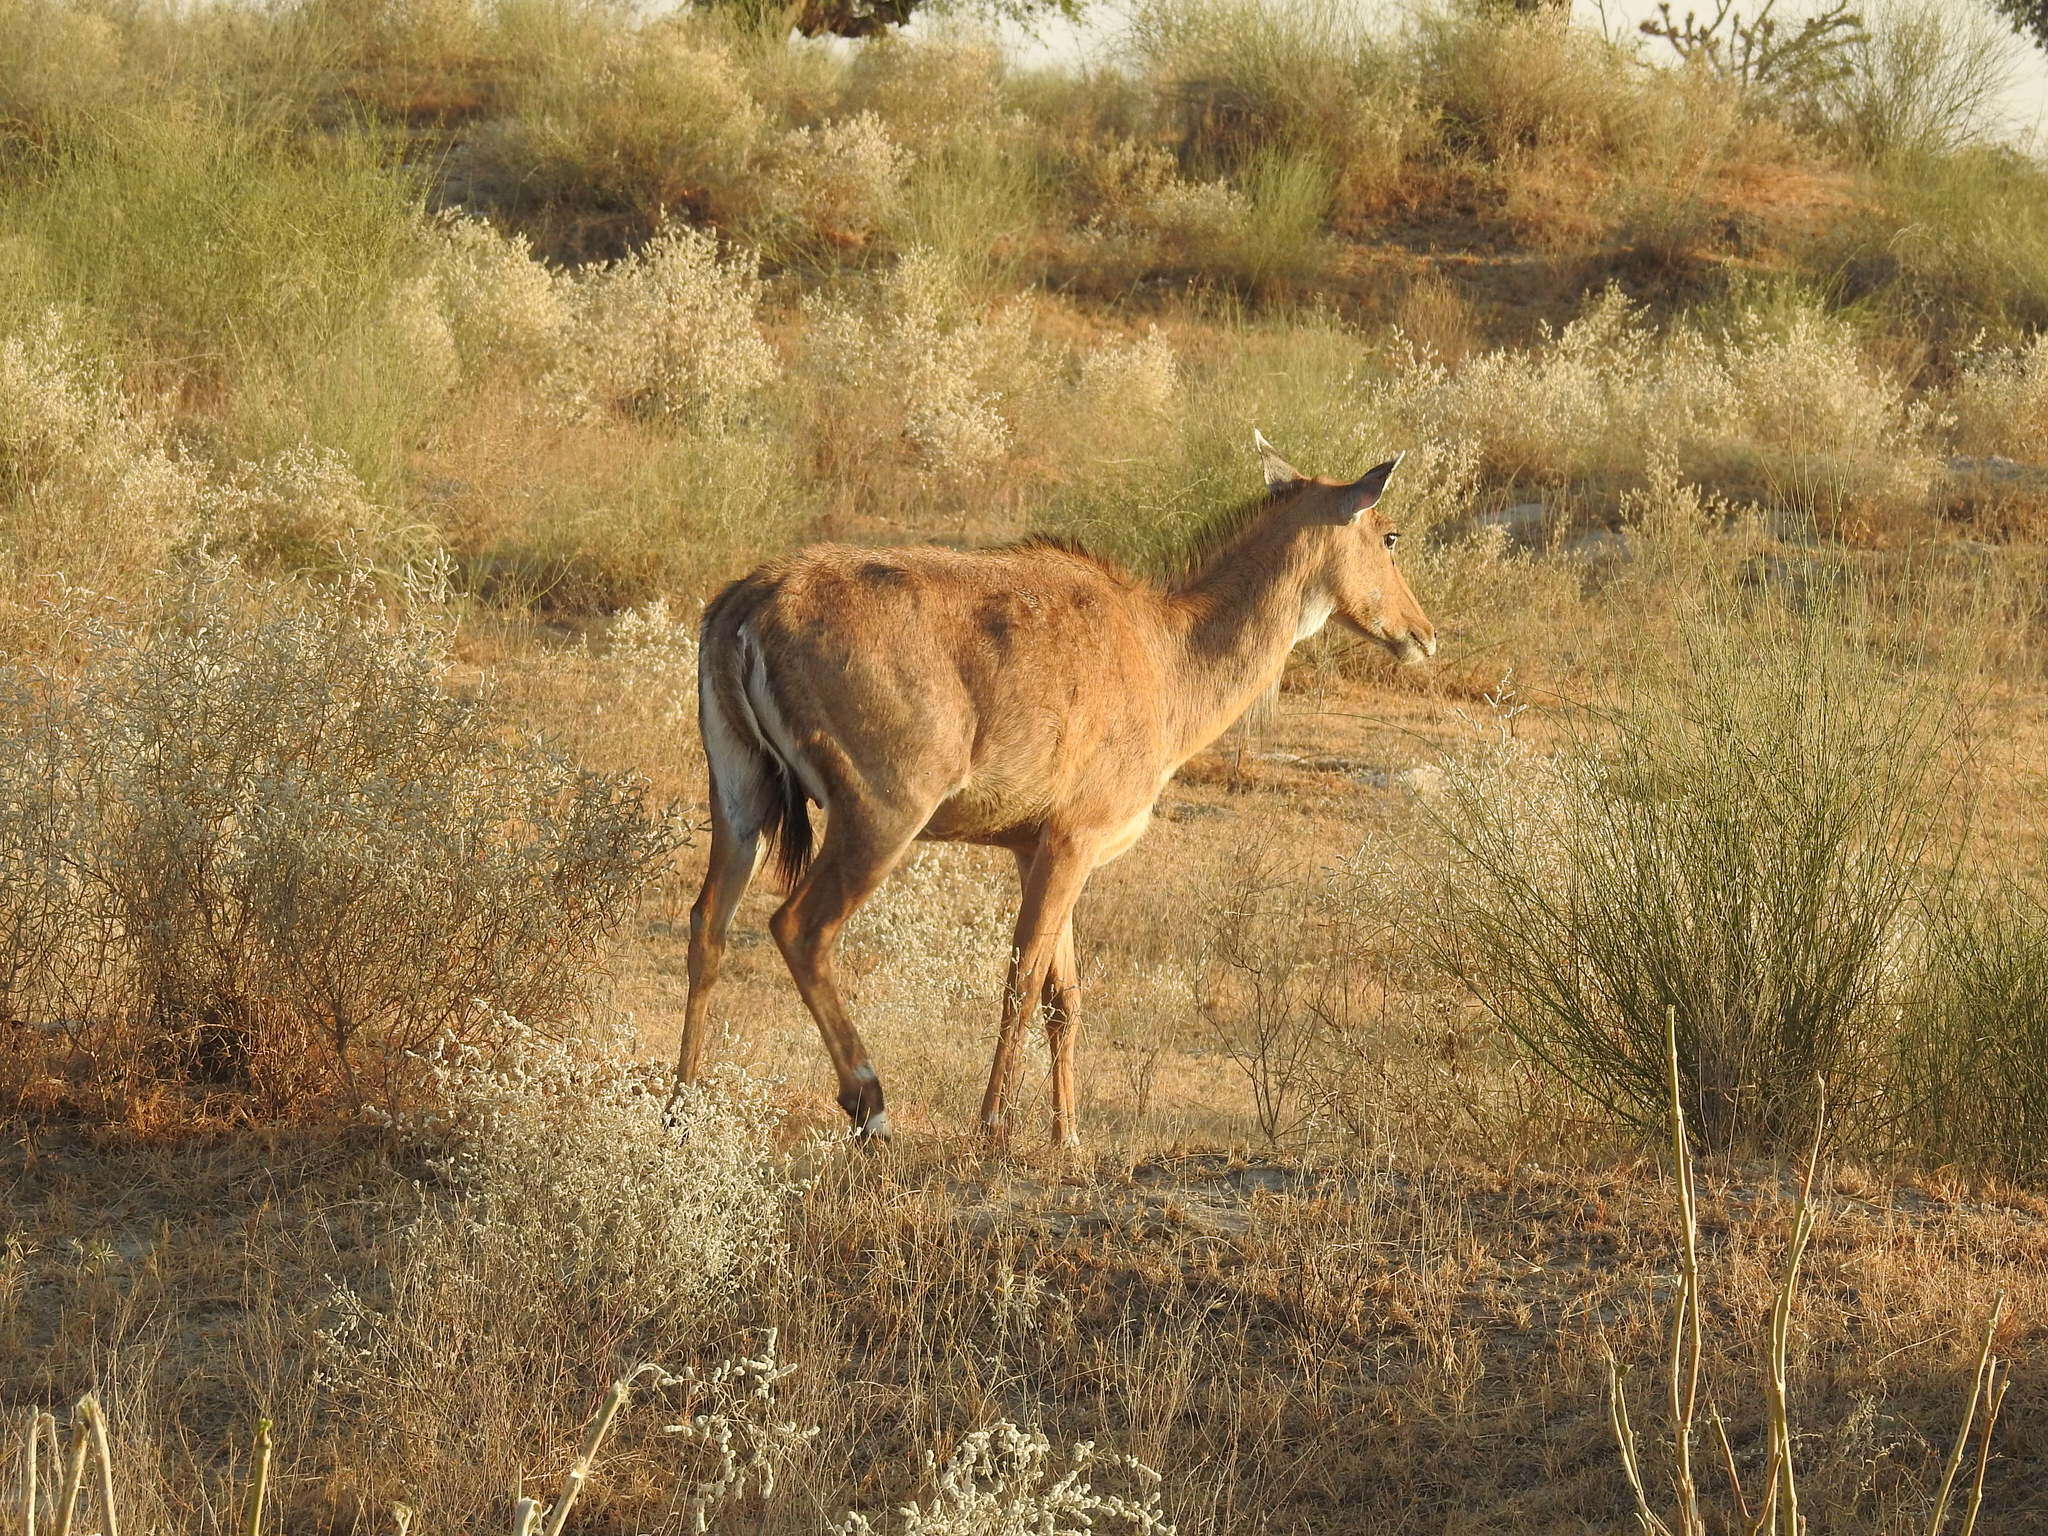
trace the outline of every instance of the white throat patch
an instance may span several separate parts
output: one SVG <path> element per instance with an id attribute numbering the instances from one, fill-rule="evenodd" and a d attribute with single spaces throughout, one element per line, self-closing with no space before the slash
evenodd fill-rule
<path id="1" fill-rule="evenodd" d="M 1334 611 L 1334 602 L 1325 595 L 1317 594 L 1305 603 L 1293 643 L 1298 643 L 1318 633 L 1328 622 Z"/>

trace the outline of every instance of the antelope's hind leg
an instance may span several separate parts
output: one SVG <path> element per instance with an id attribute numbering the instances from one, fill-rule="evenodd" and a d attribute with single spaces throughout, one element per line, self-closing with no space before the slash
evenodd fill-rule
<path id="1" fill-rule="evenodd" d="M 732 828 L 713 796 L 711 846 L 705 879 L 692 908 L 687 963 L 687 994 L 685 1018 L 680 1040 L 675 1082 L 678 1087 L 695 1081 L 700 1073 L 708 1031 L 709 996 L 718 978 L 731 920 L 757 869 L 762 840 L 759 830 L 741 835 Z M 676 1095 L 672 1091 L 666 1114 L 672 1117 Z"/>
<path id="2" fill-rule="evenodd" d="M 818 1025 L 839 1082 L 838 1100 L 863 1140 L 887 1140 L 891 1134 L 878 1075 L 837 989 L 834 959 L 837 938 L 847 919 L 875 891 L 901 858 L 927 815 L 878 817 L 849 796 L 835 800 L 819 852 L 787 900 L 771 918 L 770 929 L 810 1012 Z"/>

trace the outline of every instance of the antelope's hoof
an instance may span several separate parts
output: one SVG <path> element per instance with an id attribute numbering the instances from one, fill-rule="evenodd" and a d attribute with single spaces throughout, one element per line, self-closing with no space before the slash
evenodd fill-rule
<path id="1" fill-rule="evenodd" d="M 840 1093 L 837 1101 L 852 1123 L 854 1139 L 864 1144 L 889 1141 L 891 1129 L 885 1107 L 882 1089 L 870 1066 L 857 1069 L 858 1084 Z"/>

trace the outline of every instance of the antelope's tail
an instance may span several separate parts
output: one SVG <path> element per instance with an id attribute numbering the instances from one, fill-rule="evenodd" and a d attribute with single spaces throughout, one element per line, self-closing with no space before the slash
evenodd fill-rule
<path id="1" fill-rule="evenodd" d="M 766 660 L 750 622 L 765 594 L 750 579 L 731 585 L 707 606 L 699 638 L 699 723 L 709 771 L 711 793 L 730 830 L 742 840 L 764 835 L 784 885 L 793 888 L 808 868 L 815 848 L 809 809 L 812 799 L 823 799 L 807 789 L 804 771 L 790 744 L 771 687 Z"/>

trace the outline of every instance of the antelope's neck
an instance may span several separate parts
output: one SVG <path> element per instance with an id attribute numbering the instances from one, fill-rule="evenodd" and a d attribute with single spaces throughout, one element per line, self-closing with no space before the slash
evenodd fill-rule
<path id="1" fill-rule="evenodd" d="M 1232 546 L 1167 598 L 1179 677 L 1170 708 L 1178 763 L 1214 741 L 1275 683 L 1294 644 L 1321 628 L 1332 612 L 1326 581 L 1311 540 L 1284 529 L 1265 528 Z"/>

